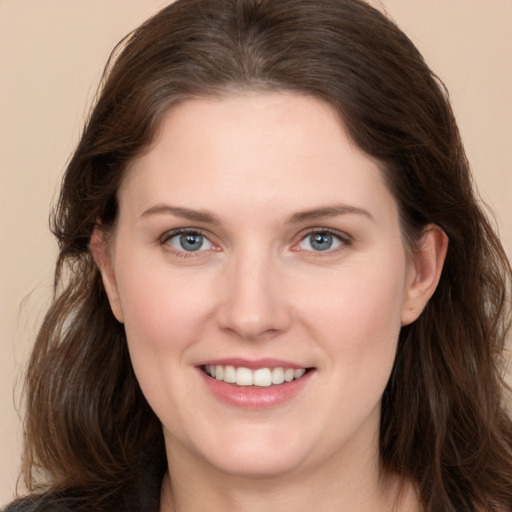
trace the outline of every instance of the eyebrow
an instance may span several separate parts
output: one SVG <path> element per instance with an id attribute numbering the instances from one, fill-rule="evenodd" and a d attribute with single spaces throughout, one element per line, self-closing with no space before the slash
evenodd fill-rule
<path id="1" fill-rule="evenodd" d="M 362 215 L 375 223 L 375 220 L 369 211 L 354 206 L 340 205 L 322 207 L 295 213 L 288 219 L 288 224 L 299 224 L 303 222 L 349 214 Z M 157 204 L 144 212 L 140 217 L 145 217 L 149 215 L 160 215 L 164 214 L 172 215 L 195 222 L 201 222 L 207 224 L 220 224 L 219 219 L 214 215 L 202 210 L 193 210 L 177 206 L 172 206 L 165 204 Z"/>
<path id="2" fill-rule="evenodd" d="M 289 223 L 294 224 L 318 219 L 350 214 L 362 215 L 374 222 L 376 221 L 369 211 L 357 207 L 345 205 L 333 205 L 335 206 L 322 207 L 295 213 L 289 218 Z"/>
<path id="3" fill-rule="evenodd" d="M 288 219 L 288 223 L 295 224 L 318 219 L 350 214 L 362 215 L 375 222 L 374 218 L 368 211 L 361 208 L 345 205 L 337 205 L 333 206 L 321 207 L 295 213 Z M 219 219 L 212 214 L 205 211 L 191 209 L 163 204 L 159 204 L 152 207 L 142 213 L 141 217 L 152 215 L 164 214 L 168 214 L 183 218 L 191 221 L 212 224 L 220 224 Z"/>
<path id="4" fill-rule="evenodd" d="M 141 218 L 149 215 L 164 214 L 169 214 L 192 221 L 210 224 L 219 224 L 219 220 L 213 215 L 207 212 L 199 210 L 194 210 L 181 207 L 177 207 L 161 204 L 152 207 L 142 213 Z"/>

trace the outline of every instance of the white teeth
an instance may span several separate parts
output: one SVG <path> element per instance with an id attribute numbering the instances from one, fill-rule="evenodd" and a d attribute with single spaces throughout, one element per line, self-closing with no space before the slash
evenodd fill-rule
<path id="1" fill-rule="evenodd" d="M 234 366 L 229 365 L 225 367 L 224 374 L 224 381 L 228 383 L 235 383 L 236 381 L 236 370 Z"/>
<path id="2" fill-rule="evenodd" d="M 206 373 L 217 380 L 242 386 L 248 386 L 267 387 L 293 381 L 302 377 L 306 372 L 305 368 L 297 369 L 278 367 L 272 369 L 268 368 L 261 368 L 254 370 L 243 367 L 235 367 L 231 365 L 207 365 L 205 368 Z"/>
<path id="3" fill-rule="evenodd" d="M 281 384 L 284 382 L 284 370 L 285 369 L 277 367 L 279 368 L 274 368 L 272 371 L 272 384 L 276 385 Z"/>
<path id="4" fill-rule="evenodd" d="M 255 386 L 266 387 L 270 386 L 272 383 L 272 375 L 270 369 L 266 368 L 262 368 L 255 371 L 254 373 L 253 382 Z"/>
<path id="5" fill-rule="evenodd" d="M 284 370 L 284 380 L 287 382 L 291 382 L 294 378 L 294 370 L 292 369 L 288 369 Z"/>
<path id="6" fill-rule="evenodd" d="M 297 379 L 301 377 L 305 374 L 305 369 L 298 369 L 294 371 L 294 378 Z"/>
<path id="7" fill-rule="evenodd" d="M 236 384 L 240 386 L 252 386 L 254 382 L 253 381 L 253 373 L 250 369 L 242 367 L 238 367 L 236 370 Z"/>

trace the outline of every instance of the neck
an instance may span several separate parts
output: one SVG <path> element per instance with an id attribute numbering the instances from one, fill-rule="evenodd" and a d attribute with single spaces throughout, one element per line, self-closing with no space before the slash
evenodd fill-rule
<path id="1" fill-rule="evenodd" d="M 389 512 L 419 512 L 418 501 L 412 486 L 395 476 L 382 474 L 379 462 L 378 449 L 371 450 L 372 456 L 348 458 L 343 465 L 336 456 L 316 467 L 312 466 L 300 471 L 280 475 L 246 476 L 234 475 L 220 471 L 204 462 L 189 456 L 177 446 L 168 451 L 169 471 L 165 476 L 162 487 L 161 512 L 190 512 L 204 509 L 207 503 L 209 512 L 223 512 L 230 509 L 239 512 L 259 512 L 263 510 L 279 510 L 283 512 L 309 512 L 313 510 L 320 512 L 366 512 L 370 511 Z"/>

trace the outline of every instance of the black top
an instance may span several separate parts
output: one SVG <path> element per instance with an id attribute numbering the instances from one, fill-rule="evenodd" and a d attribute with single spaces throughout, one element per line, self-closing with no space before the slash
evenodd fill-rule
<path id="1" fill-rule="evenodd" d="M 94 500 L 96 504 L 92 504 L 90 498 L 83 492 L 71 490 L 67 492 L 57 493 L 48 493 L 21 498 L 7 506 L 2 512 L 146 512 L 158 512 L 160 505 L 160 496 L 162 480 L 166 469 L 165 457 L 160 454 L 153 454 L 147 453 L 142 456 L 134 477 L 127 484 L 124 491 L 102 500 Z"/>

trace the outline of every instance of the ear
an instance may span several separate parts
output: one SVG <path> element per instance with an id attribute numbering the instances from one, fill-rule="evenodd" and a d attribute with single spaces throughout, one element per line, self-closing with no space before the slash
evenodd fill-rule
<path id="1" fill-rule="evenodd" d="M 448 245 L 448 238 L 444 231 L 437 225 L 431 224 L 427 227 L 419 243 L 417 248 L 411 258 L 410 267 L 407 280 L 407 287 L 402 308 L 402 325 L 407 325 L 415 321 L 419 316 L 433 294 L 439 282 L 447 251 Z"/>
<path id="2" fill-rule="evenodd" d="M 91 237 L 90 246 L 94 259 L 101 273 L 103 282 L 110 304 L 113 313 L 117 320 L 122 323 L 123 319 L 122 310 L 120 304 L 119 296 L 112 258 L 112 252 L 111 247 L 106 239 L 105 235 L 100 226 L 96 226 Z"/>

